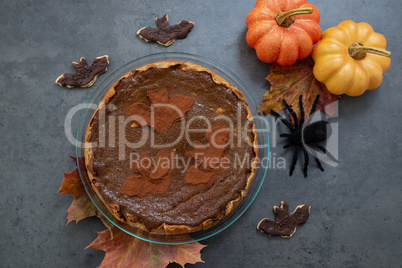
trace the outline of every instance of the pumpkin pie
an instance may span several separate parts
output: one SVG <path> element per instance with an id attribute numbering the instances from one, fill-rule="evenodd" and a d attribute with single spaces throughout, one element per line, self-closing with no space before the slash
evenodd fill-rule
<path id="1" fill-rule="evenodd" d="M 171 234 L 190 233 L 210 228 L 232 212 L 248 192 L 254 177 L 258 156 L 256 131 L 250 111 L 241 92 L 220 76 L 208 69 L 190 62 L 174 61 L 164 61 L 146 65 L 129 72 L 118 80 L 108 91 L 95 112 L 87 128 L 85 140 L 85 158 L 87 171 L 92 187 L 102 201 L 118 220 L 146 232 L 158 234 Z"/>

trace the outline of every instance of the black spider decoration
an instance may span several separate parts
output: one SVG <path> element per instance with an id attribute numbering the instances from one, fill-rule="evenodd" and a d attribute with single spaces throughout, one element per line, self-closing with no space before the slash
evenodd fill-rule
<path id="1" fill-rule="evenodd" d="M 290 133 L 280 134 L 280 137 L 284 137 L 288 138 L 288 143 L 282 147 L 286 149 L 292 146 L 296 146 L 293 156 L 293 158 L 289 173 L 289 176 L 292 176 L 298 158 L 299 150 L 303 151 L 305 161 L 303 171 L 305 177 L 307 177 L 307 170 L 309 162 L 309 158 L 306 145 L 313 148 L 318 149 L 324 153 L 328 152 L 324 147 L 318 144 L 318 143 L 326 140 L 332 134 L 332 129 L 328 121 L 322 120 L 313 123 L 303 127 L 305 114 L 302 102 L 302 94 L 299 98 L 300 116 L 300 123 L 299 125 L 297 116 L 293 109 L 289 106 L 285 99 L 283 99 L 284 106 L 288 110 L 294 121 L 294 127 L 291 122 L 283 117 L 273 110 L 269 112 L 281 121 L 290 131 Z M 317 95 L 312 107 L 310 114 L 311 116 L 315 111 L 319 99 L 319 95 Z M 316 162 L 319 169 L 324 172 L 324 170 L 318 158 L 314 156 Z"/>

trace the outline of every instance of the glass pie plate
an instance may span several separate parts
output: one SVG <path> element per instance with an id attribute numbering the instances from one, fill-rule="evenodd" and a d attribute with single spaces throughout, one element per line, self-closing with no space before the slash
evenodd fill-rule
<path id="1" fill-rule="evenodd" d="M 256 197 L 261 187 L 267 172 L 269 149 L 269 145 L 267 125 L 266 121 L 258 114 L 262 114 L 258 105 L 252 93 L 240 79 L 225 67 L 209 59 L 195 55 L 175 52 L 163 53 L 153 54 L 136 59 L 122 66 L 112 73 L 99 85 L 86 104 L 84 108 L 81 116 L 77 133 L 76 156 L 80 159 L 79 157 L 84 157 L 84 144 L 87 127 L 91 118 L 97 107 L 111 86 L 127 73 L 132 70 L 151 63 L 162 61 L 176 60 L 195 63 L 211 70 L 225 79 L 242 92 L 247 101 L 255 122 L 258 132 L 259 162 L 253 182 L 248 193 L 234 210 L 226 217 L 221 220 L 215 225 L 208 229 L 188 234 L 164 235 L 151 234 L 137 229 L 119 221 L 114 217 L 97 195 L 92 188 L 88 177 L 84 169 L 83 162 L 77 161 L 79 173 L 86 190 L 90 198 L 102 215 L 107 219 L 115 226 L 125 232 L 135 237 L 149 242 L 163 244 L 184 244 L 202 240 L 213 236 L 221 232 L 227 228 L 239 218 L 248 208 Z"/>

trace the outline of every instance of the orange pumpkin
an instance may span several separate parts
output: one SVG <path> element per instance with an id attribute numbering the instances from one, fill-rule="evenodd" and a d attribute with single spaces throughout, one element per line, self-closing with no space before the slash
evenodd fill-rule
<path id="1" fill-rule="evenodd" d="M 255 48 L 258 58 L 263 61 L 268 63 L 273 62 L 283 66 L 288 66 L 293 64 L 297 60 L 305 59 L 311 53 L 314 44 L 320 40 L 322 34 L 321 29 L 318 24 L 320 20 L 320 13 L 316 6 L 307 3 L 307 0 L 257 0 L 255 7 L 248 15 L 246 21 L 248 29 L 246 38 L 249 46 Z"/>

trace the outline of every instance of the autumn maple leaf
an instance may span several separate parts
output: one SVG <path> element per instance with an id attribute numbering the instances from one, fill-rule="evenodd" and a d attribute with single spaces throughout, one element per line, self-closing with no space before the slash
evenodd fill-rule
<path id="1" fill-rule="evenodd" d="M 67 224 L 74 220 L 77 222 L 85 218 L 97 215 L 97 210 L 87 194 L 84 187 L 79 174 L 78 168 L 77 168 L 71 172 L 64 173 L 64 179 L 58 193 L 65 194 L 70 194 L 74 196 L 74 200 L 71 205 L 67 211 L 68 213 L 67 220 Z M 80 166 L 84 165 L 84 159 L 79 159 L 70 156 L 75 162 L 80 161 Z"/>
<path id="2" fill-rule="evenodd" d="M 270 69 L 270 74 L 265 78 L 270 82 L 271 86 L 270 90 L 265 93 L 263 97 L 263 101 L 259 104 L 264 115 L 270 114 L 271 109 L 279 113 L 285 107 L 282 101 L 284 99 L 292 106 L 294 111 L 300 116 L 299 103 L 299 96 L 302 95 L 303 102 L 306 115 L 306 120 L 310 115 L 310 111 L 317 95 L 320 95 L 316 110 L 324 110 L 330 117 L 337 111 L 334 102 L 339 96 L 333 94 L 329 92 L 324 84 L 315 79 L 313 72 L 314 63 L 310 57 L 300 61 L 290 66 L 280 66 L 273 63 Z"/>
<path id="3" fill-rule="evenodd" d="M 175 95 L 171 98 L 169 97 L 167 89 L 163 89 L 157 92 L 149 90 L 147 94 L 153 105 L 152 106 L 148 106 L 143 103 L 134 103 L 127 108 L 126 113 L 135 121 L 142 126 L 149 124 L 157 133 L 162 133 L 166 130 L 171 127 L 174 122 L 180 120 L 184 115 L 188 111 L 192 108 L 194 101 L 191 97 L 179 94 Z"/>
<path id="4" fill-rule="evenodd" d="M 76 165 L 76 169 L 72 172 L 64 173 L 64 178 L 61 186 L 58 193 L 65 194 L 72 194 L 75 198 L 67 211 L 68 213 L 67 220 L 67 224 L 74 220 L 77 222 L 85 218 L 89 217 L 96 216 L 101 219 L 102 223 L 111 231 L 113 224 L 108 220 L 97 210 L 95 206 L 90 199 L 86 192 L 79 173 L 78 169 L 78 165 L 82 175 L 86 176 L 87 172 L 85 165 L 85 161 L 84 157 L 76 157 L 70 156 Z"/>
<path id="5" fill-rule="evenodd" d="M 129 235 L 117 228 L 113 228 L 114 237 L 111 237 L 110 232 L 106 231 L 98 232 L 98 237 L 86 248 L 91 248 L 107 252 L 106 253 L 105 257 L 99 268 L 116 268 L 114 267 L 124 268 L 139 267 L 162 268 L 166 267 L 169 263 L 174 262 L 184 266 L 184 264 L 189 263 L 193 264 L 197 262 L 203 262 L 201 258 L 200 251 L 206 246 L 197 242 L 180 245 L 167 245 L 150 243 Z"/>

